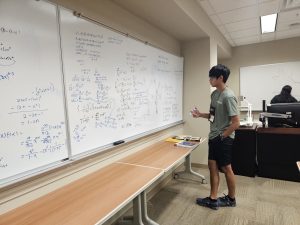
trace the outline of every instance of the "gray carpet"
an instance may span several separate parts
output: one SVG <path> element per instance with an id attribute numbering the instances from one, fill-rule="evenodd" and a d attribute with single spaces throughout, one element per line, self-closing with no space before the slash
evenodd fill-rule
<path id="1" fill-rule="evenodd" d="M 148 203 L 148 213 L 150 218 L 162 225 L 300 225 L 300 183 L 256 177 L 254 178 L 240 176 L 236 176 L 237 186 L 236 194 L 237 206 L 233 208 L 219 208 L 219 210 L 214 210 L 196 205 L 194 200 L 198 197 L 206 197 L 209 193 L 210 185 L 187 179 L 179 179 L 170 181 L 167 186 L 155 195 Z M 227 189 L 224 174 L 220 174 L 221 180 L 219 191 L 219 196 L 223 196 L 223 193 L 227 194 Z M 194 169 L 204 175 L 209 179 L 208 173 L 208 169 Z"/>

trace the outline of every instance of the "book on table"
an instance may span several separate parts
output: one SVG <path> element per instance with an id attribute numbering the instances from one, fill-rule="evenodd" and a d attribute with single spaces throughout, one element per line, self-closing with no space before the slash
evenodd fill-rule
<path id="1" fill-rule="evenodd" d="M 182 140 L 189 141 L 193 141 L 200 142 L 201 141 L 201 137 L 196 137 L 189 135 L 180 135 L 172 137 L 173 139 Z"/>
<path id="2" fill-rule="evenodd" d="M 201 137 L 192 137 L 188 140 L 190 141 L 194 141 L 199 142 L 201 141 Z"/>
<path id="3" fill-rule="evenodd" d="M 188 147 L 188 148 L 197 146 L 199 143 L 198 142 L 188 141 L 182 141 L 177 143 L 174 145 L 181 147 Z"/>

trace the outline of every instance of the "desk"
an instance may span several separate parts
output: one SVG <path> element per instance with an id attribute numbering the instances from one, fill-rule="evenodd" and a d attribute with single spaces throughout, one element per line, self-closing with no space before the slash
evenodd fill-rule
<path id="1" fill-rule="evenodd" d="M 235 132 L 235 138 L 233 146 L 232 159 L 232 167 L 235 174 L 238 175 L 253 177 L 255 176 L 257 170 L 256 157 L 256 132 L 257 124 L 253 124 L 252 126 L 246 127 L 239 127 Z"/>
<path id="2" fill-rule="evenodd" d="M 165 172 L 169 170 L 181 160 L 191 153 L 192 149 L 190 148 L 186 148 L 174 146 L 174 143 L 163 141 L 161 141 L 148 147 L 140 151 L 122 159 L 117 162 L 130 164 L 134 165 L 143 166 L 164 170 Z"/>
<path id="3" fill-rule="evenodd" d="M 188 148 L 175 146 L 174 143 L 167 142 L 165 141 L 161 141 L 142 150 L 136 153 L 122 159 L 117 162 L 119 163 L 128 165 L 132 165 L 150 168 L 161 169 L 165 172 L 169 171 L 172 168 L 182 160 L 185 159 L 185 171 L 179 172 L 177 174 L 185 173 L 189 173 L 196 176 L 201 178 L 203 184 L 205 177 L 191 170 L 191 162 L 190 155 L 193 150 L 200 144 Z M 142 215 L 143 221 L 150 225 L 158 225 L 148 217 L 147 212 L 147 201 L 145 192 L 143 192 L 141 196 L 142 206 L 141 204 L 142 210 Z"/>
<path id="4" fill-rule="evenodd" d="M 189 148 L 175 146 L 174 143 L 163 141 L 157 143 L 148 147 L 143 150 L 129 156 L 118 161 L 118 162 L 123 163 L 127 163 L 127 164 L 143 166 L 160 169 L 164 170 L 166 172 L 168 171 L 182 160 L 185 159 L 185 169 L 184 173 L 188 173 L 196 176 L 201 178 L 202 184 L 205 180 L 205 177 L 191 170 L 191 162 L 190 155 L 192 151 L 205 141 L 204 138 L 199 144 L 192 147 L 187 147 Z M 179 172 L 178 175 L 182 172 Z"/>
<path id="5" fill-rule="evenodd" d="M 133 199 L 138 205 L 140 201 L 140 194 L 163 174 L 163 170 L 124 164 L 114 163 L 89 175 L 71 183 L 48 194 L 0 216 L 0 225 L 89 225 L 102 224 Z M 134 224 L 142 224 L 139 220 Z"/>
<path id="6" fill-rule="evenodd" d="M 258 171 L 258 175 L 264 177 L 287 180 L 300 182 L 299 172 L 295 163 L 295 162 L 300 160 L 300 128 L 257 128 L 257 151 Z"/>

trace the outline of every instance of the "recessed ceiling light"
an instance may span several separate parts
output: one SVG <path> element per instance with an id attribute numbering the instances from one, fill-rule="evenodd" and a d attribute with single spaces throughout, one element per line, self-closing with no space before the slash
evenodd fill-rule
<path id="1" fill-rule="evenodd" d="M 262 16 L 260 17 L 261 25 L 261 32 L 262 34 L 267 33 L 274 32 L 276 27 L 277 19 L 277 13 L 274 14 L 273 14 Z"/>

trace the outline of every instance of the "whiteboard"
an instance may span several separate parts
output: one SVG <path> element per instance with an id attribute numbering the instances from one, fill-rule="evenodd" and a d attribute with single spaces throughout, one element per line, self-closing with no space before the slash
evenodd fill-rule
<path id="1" fill-rule="evenodd" d="M 182 98 L 183 76 L 183 59 L 120 34 L 86 20 L 76 17 L 70 11 L 60 8 L 62 48 L 67 99 L 67 103 L 72 154 L 76 155 L 121 140 L 182 120 Z"/>
<path id="2" fill-rule="evenodd" d="M 42 1 L 26 0 L 21 1 L 15 0 L 0 0 L 0 93 L 1 99 L 0 122 L 0 182 L 9 177 L 53 163 L 68 157 L 68 153 L 66 145 L 65 114 L 64 109 L 62 83 L 62 74 L 60 56 L 56 6 Z"/>
<path id="3" fill-rule="evenodd" d="M 284 85 L 292 85 L 292 94 L 299 102 L 300 98 L 300 62 L 287 62 L 285 63 L 271 64 L 265 65 L 242 67 L 240 69 L 240 95 L 244 96 L 253 106 L 253 110 L 262 110 L 262 100 L 265 100 L 269 104 L 271 100 L 275 95 L 280 94 L 281 90 Z"/>

